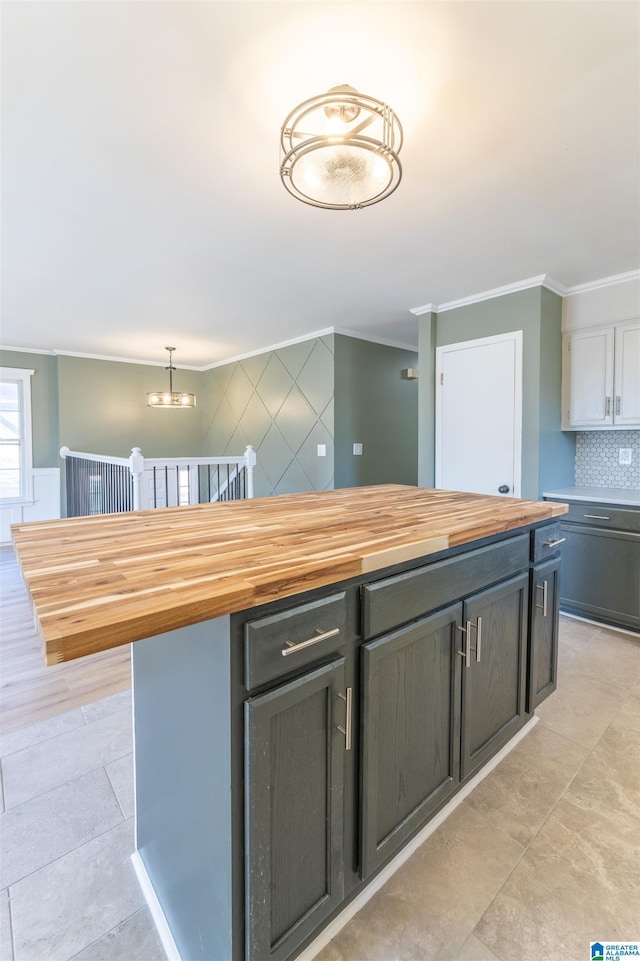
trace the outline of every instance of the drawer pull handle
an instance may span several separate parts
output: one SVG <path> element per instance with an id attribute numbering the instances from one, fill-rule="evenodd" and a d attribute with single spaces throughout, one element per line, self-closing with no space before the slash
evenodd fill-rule
<path id="1" fill-rule="evenodd" d="M 548 598 L 548 583 L 545 579 L 542 584 L 536 584 L 536 588 L 543 591 L 542 605 L 536 604 L 536 608 L 541 609 L 543 613 L 543 617 L 547 618 Z"/>
<path id="2" fill-rule="evenodd" d="M 605 515 L 584 514 L 583 516 L 586 518 L 595 519 L 599 519 L 610 520 L 610 517 Z"/>
<path id="3" fill-rule="evenodd" d="M 299 643 L 290 641 L 286 641 L 286 647 L 281 650 L 282 656 L 287 656 L 309 647 L 331 637 L 338 635 L 340 632 L 340 628 L 335 628 L 325 632 L 320 632 L 316 636 Z"/>
<path id="4" fill-rule="evenodd" d="M 546 542 L 544 542 L 543 546 L 548 548 L 552 548 L 566 541 L 566 538 L 558 538 L 552 539 Z"/>
<path id="5" fill-rule="evenodd" d="M 455 652 L 464 658 L 464 666 L 469 667 L 471 663 L 471 643 L 470 639 L 471 635 L 471 628 L 472 626 L 470 621 L 466 621 L 465 627 L 457 626 L 457 630 L 465 634 L 464 650 L 459 650 Z"/>
<path id="6" fill-rule="evenodd" d="M 611 398 L 610 396 L 606 396 L 605 401 L 605 415 L 606 417 L 610 416 L 611 412 Z"/>
<path id="7" fill-rule="evenodd" d="M 346 689 L 346 695 L 338 694 L 338 697 L 346 702 L 345 715 L 345 726 L 338 725 L 337 728 L 345 737 L 345 751 L 351 750 L 352 746 L 352 687 Z"/>
<path id="8" fill-rule="evenodd" d="M 482 617 L 477 617 L 476 634 L 476 662 L 479 663 L 481 659 L 481 652 L 482 630 Z"/>
<path id="9" fill-rule="evenodd" d="M 615 412 L 618 417 L 621 413 L 621 395 L 617 395 L 616 397 L 615 408 Z"/>

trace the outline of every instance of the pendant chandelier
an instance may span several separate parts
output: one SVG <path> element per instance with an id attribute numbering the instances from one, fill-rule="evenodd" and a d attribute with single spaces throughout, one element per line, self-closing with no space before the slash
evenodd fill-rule
<path id="1" fill-rule="evenodd" d="M 172 354 L 176 348 L 172 347 L 165 347 L 170 354 L 169 365 L 165 369 L 169 371 L 169 390 L 153 392 L 147 393 L 147 406 L 161 408 L 192 408 L 196 406 L 196 397 L 193 393 L 174 391 L 173 387 L 172 375 L 175 368 L 172 362 Z"/>
<path id="2" fill-rule="evenodd" d="M 280 173 L 283 184 L 295 198 L 313 206 L 339 210 L 358 209 L 379 202 L 394 192 L 401 180 L 402 170 L 398 157 L 403 137 L 401 124 L 391 108 L 376 98 L 361 94 L 349 85 L 332 87 L 326 94 L 308 99 L 292 110 L 281 128 L 281 155 Z"/>

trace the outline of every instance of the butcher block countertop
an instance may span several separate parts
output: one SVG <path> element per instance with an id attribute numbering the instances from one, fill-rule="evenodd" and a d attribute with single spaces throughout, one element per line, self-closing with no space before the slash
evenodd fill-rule
<path id="1" fill-rule="evenodd" d="M 58 663 L 340 581 L 563 514 L 567 505 L 392 485 L 383 485 L 237 501 L 21 524 L 11 527 L 17 556 L 30 597 L 47 664 Z"/>

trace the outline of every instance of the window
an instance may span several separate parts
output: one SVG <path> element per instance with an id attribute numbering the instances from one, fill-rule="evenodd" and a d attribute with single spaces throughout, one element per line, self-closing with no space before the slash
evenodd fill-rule
<path id="1" fill-rule="evenodd" d="M 30 378 L 34 371 L 24 369 L 1 367 L 0 372 L 0 501 L 13 502 L 32 500 L 32 446 L 31 423 L 31 399 Z"/>

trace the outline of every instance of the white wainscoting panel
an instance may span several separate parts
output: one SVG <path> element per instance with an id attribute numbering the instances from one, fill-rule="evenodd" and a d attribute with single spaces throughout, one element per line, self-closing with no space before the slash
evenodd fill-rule
<path id="1" fill-rule="evenodd" d="M 56 468 L 34 468 L 32 472 L 34 501 L 0 507 L 0 543 L 9 543 L 11 538 L 10 524 L 32 521 L 59 519 L 61 515 L 60 508 L 60 470 Z"/>

